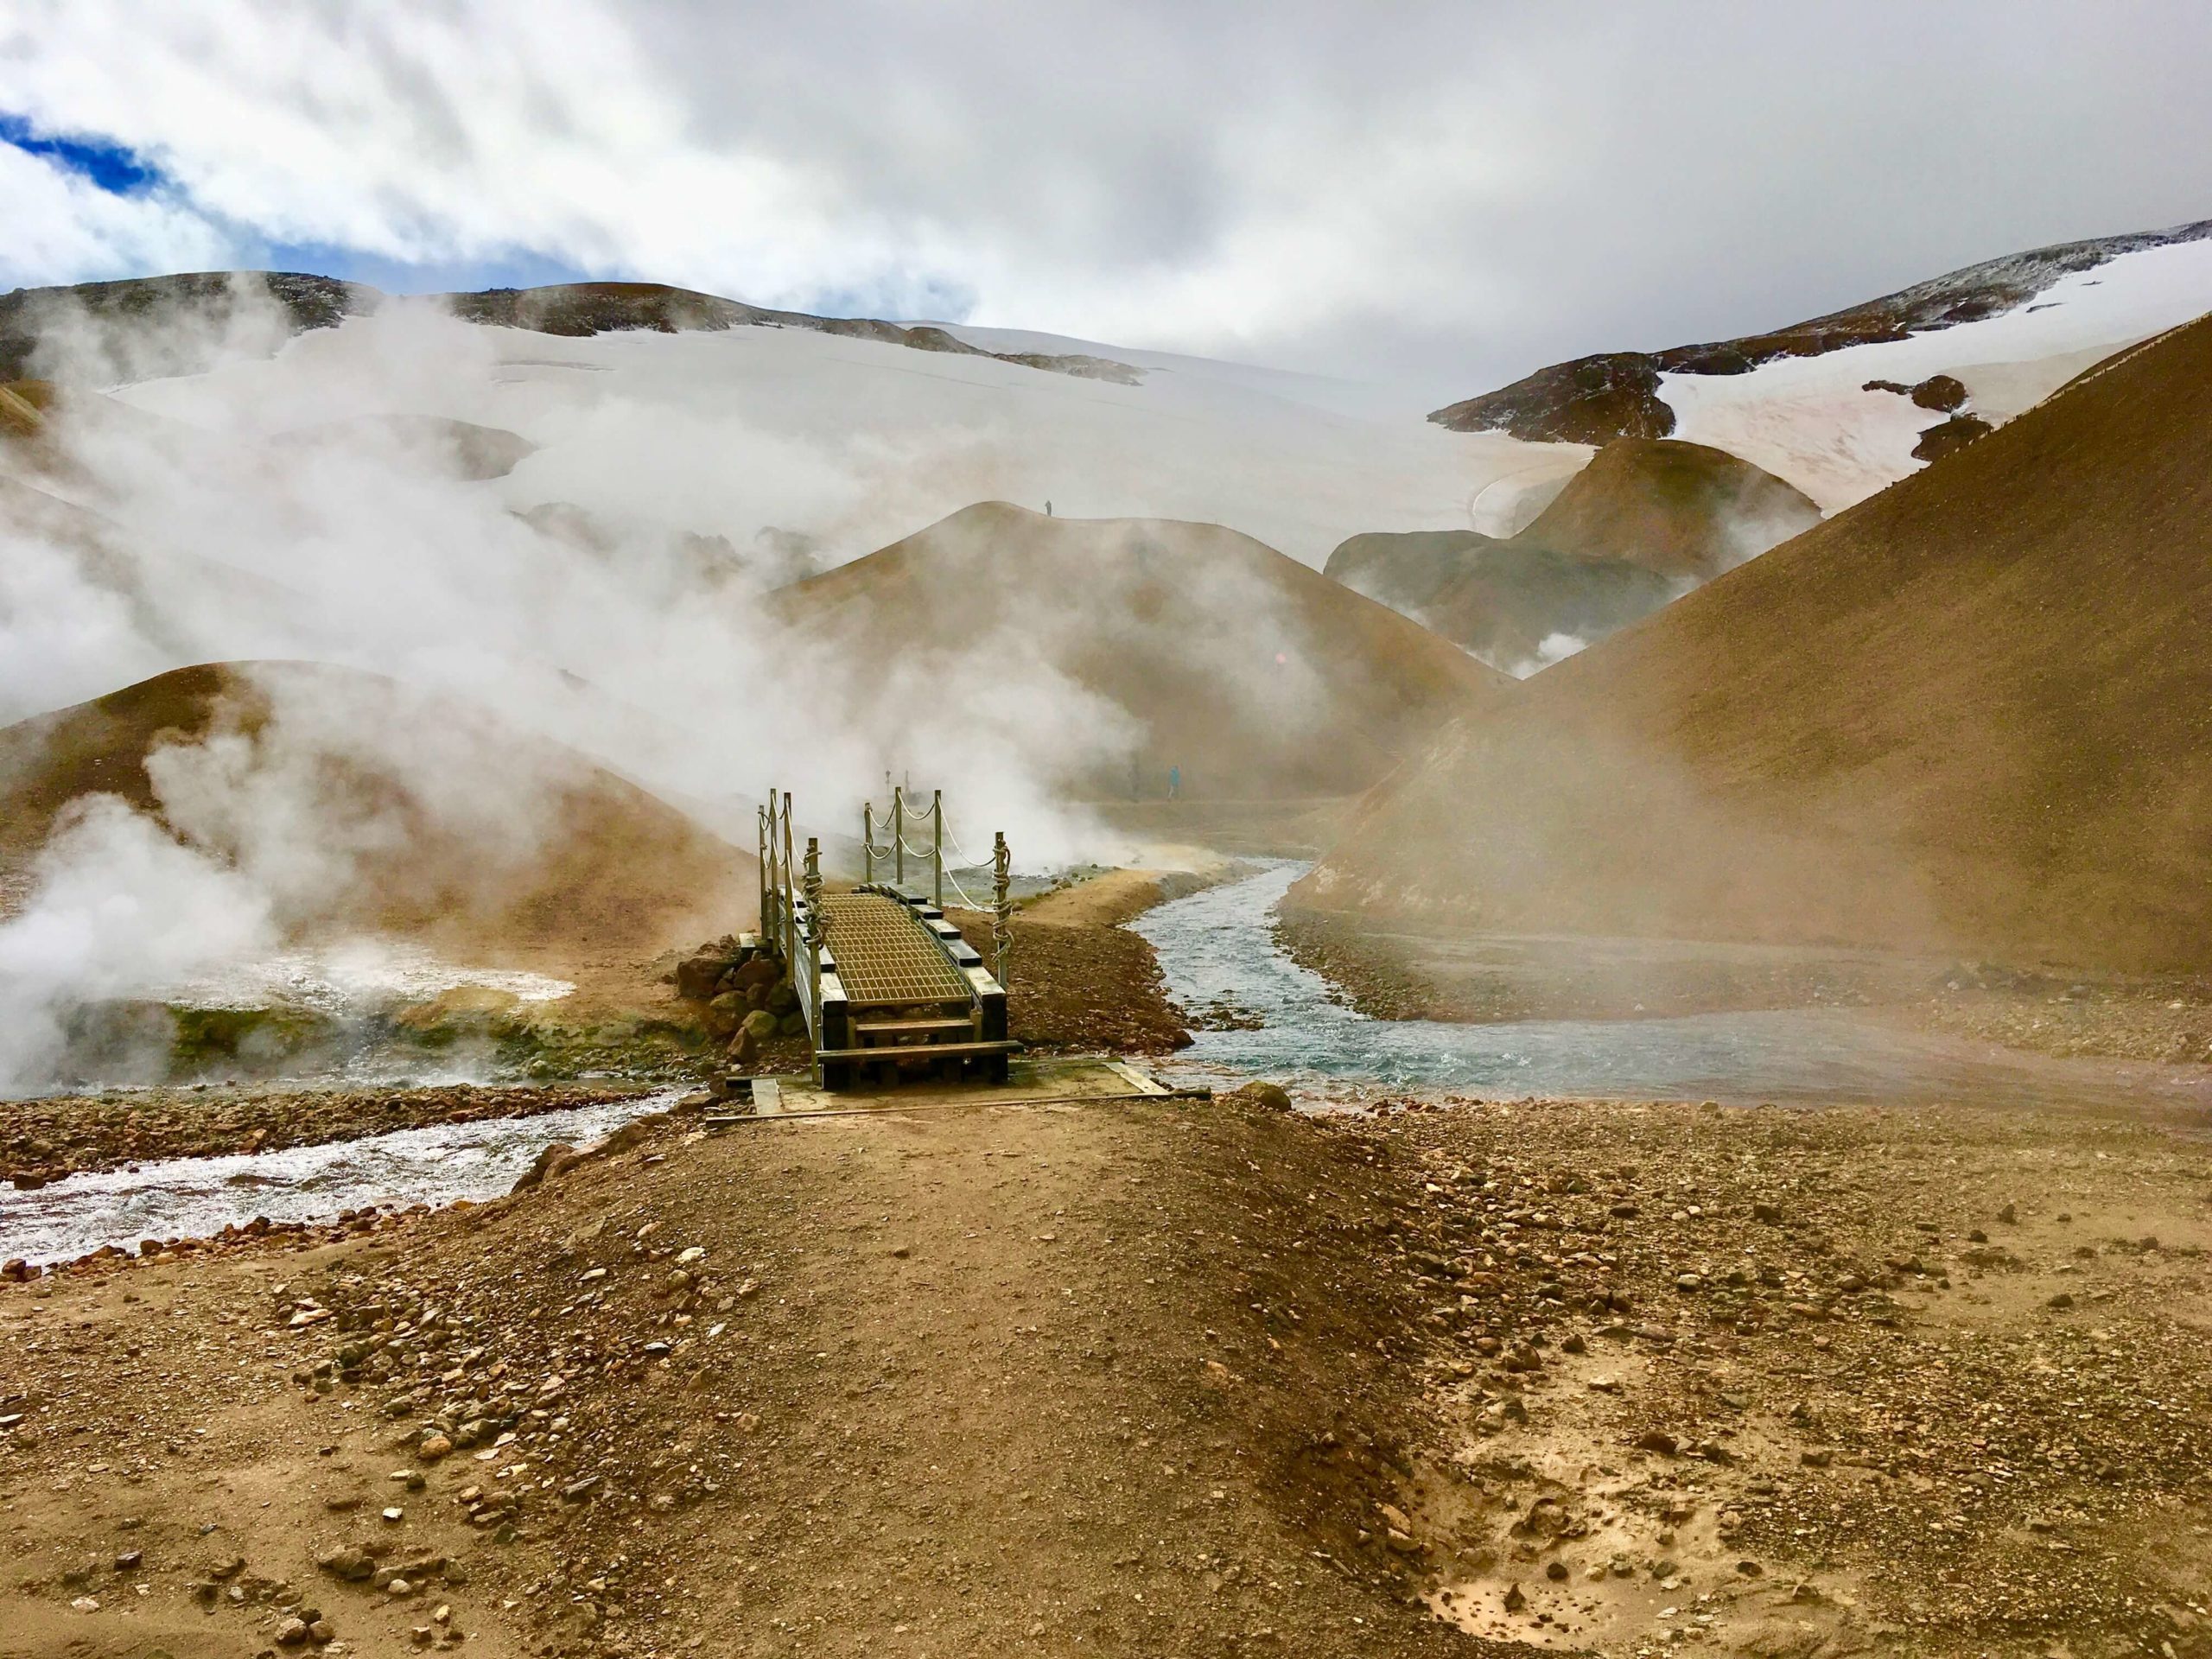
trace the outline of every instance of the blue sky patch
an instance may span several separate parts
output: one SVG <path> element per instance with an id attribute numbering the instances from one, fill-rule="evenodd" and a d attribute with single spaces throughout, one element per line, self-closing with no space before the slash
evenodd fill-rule
<path id="1" fill-rule="evenodd" d="M 41 134 L 26 118 L 0 111 L 0 141 L 25 153 L 46 160 L 112 194 L 129 195 L 143 193 L 162 181 L 162 171 L 128 147 L 93 137 L 64 137 Z"/>
<path id="2" fill-rule="evenodd" d="M 370 285 L 389 294 L 399 296 L 470 291 L 504 287 L 524 288 L 592 280 L 593 274 L 562 261 L 523 249 L 507 250 L 488 257 L 452 261 L 402 261 L 329 243 L 312 242 L 271 242 L 258 249 L 252 263 L 265 269 L 312 273 Z"/>

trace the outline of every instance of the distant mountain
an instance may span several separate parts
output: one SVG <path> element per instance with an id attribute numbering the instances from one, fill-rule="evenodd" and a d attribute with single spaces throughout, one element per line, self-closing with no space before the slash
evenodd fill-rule
<path id="1" fill-rule="evenodd" d="M 1526 529 L 1506 539 L 1460 531 L 1362 535 L 1338 545 L 1325 574 L 1399 611 L 1508 672 L 1528 672 L 1581 649 L 1820 521 L 1819 510 L 1797 490 L 1723 451 L 1675 441 L 1629 438 L 1607 445 Z"/>
<path id="2" fill-rule="evenodd" d="M 625 331 L 712 332 L 743 326 L 787 327 L 874 340 L 936 353 L 982 356 L 1046 372 L 1132 385 L 1141 379 L 1141 370 L 1106 359 L 1080 353 L 994 353 L 969 344 L 942 327 L 774 310 L 659 283 L 582 283 L 521 289 L 500 289 L 430 296 L 467 321 L 573 338 Z M 259 281 L 288 314 L 296 333 L 335 326 L 351 316 L 372 313 L 389 298 L 371 286 L 309 274 L 211 272 L 16 290 L 0 296 L 0 382 L 28 374 L 40 339 L 73 310 L 104 319 L 160 320 L 164 313 L 182 315 L 220 307 L 238 280 Z"/>
<path id="3" fill-rule="evenodd" d="M 1151 520 L 1070 520 L 991 501 L 966 509 L 888 548 L 770 595 L 770 613 L 792 628 L 798 647 L 823 649 L 841 664 L 866 664 L 881 702 L 880 718 L 861 728 L 896 732 L 912 698 L 971 699 L 979 731 L 994 723 L 1022 734 L 1018 747 L 1076 791 L 1113 798 L 1161 793 L 1169 767 L 1179 769 L 1185 794 L 1218 799 L 1339 795 L 1370 785 L 1456 712 L 1510 691 L 1510 683 L 1410 621 L 1256 541 L 1217 525 Z"/>
<path id="4" fill-rule="evenodd" d="M 1827 944 L 2132 970 L 2212 968 L 2212 890 L 2203 866 L 2212 822 L 2212 318 L 2131 350 L 1960 454 L 1811 530 L 1524 685 L 1511 707 L 1474 712 L 1363 803 L 1344 839 L 1294 893 L 1294 902 L 1386 925 Z"/>
<path id="5" fill-rule="evenodd" d="M 1681 437 L 1724 448 L 1799 486 L 1828 511 L 1848 505 L 2029 406 L 2110 352 L 2212 309 L 2212 219 L 2165 230 L 2069 243 L 1993 259 L 1802 323 L 1753 335 L 1659 351 L 1603 353 L 1548 366 L 1509 385 L 1433 412 L 1431 421 L 1456 431 L 1507 433 L 1529 441 L 1604 444 L 1621 437 Z M 1950 376 L 1961 395 L 1946 410 L 1916 402 L 1911 392 L 1939 373 Z"/>

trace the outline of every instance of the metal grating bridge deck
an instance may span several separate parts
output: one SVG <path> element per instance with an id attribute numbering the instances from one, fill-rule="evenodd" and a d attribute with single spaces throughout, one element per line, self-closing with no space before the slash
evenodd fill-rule
<path id="1" fill-rule="evenodd" d="M 972 986 L 908 906 L 881 893 L 824 893 L 820 899 L 823 939 L 848 999 L 855 1007 L 971 1001 Z"/>

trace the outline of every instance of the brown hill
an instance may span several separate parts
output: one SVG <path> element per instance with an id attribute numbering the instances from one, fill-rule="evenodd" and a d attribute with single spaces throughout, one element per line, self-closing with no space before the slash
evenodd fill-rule
<path id="1" fill-rule="evenodd" d="M 1795 486 L 1719 448 L 1679 441 L 1630 438 L 1607 444 L 1515 541 L 1587 560 L 1611 560 L 1666 575 L 1707 580 L 1820 522 L 1820 510 Z"/>
<path id="2" fill-rule="evenodd" d="M 1618 437 L 1664 438 L 1675 429 L 1675 412 L 1659 394 L 1662 374 L 1733 375 L 1783 357 L 1815 356 L 1853 346 L 1893 341 L 2002 313 L 2040 294 L 2064 276 L 2094 269 L 2125 253 L 2212 238 L 2212 219 L 2154 232 L 2132 233 L 2048 246 L 1977 264 L 1837 312 L 1758 334 L 1649 353 L 1633 351 L 1599 353 L 1544 367 L 1511 385 L 1433 412 L 1429 420 L 1457 431 L 1505 431 L 1522 439 L 1604 444 Z"/>
<path id="3" fill-rule="evenodd" d="M 45 426 L 45 412 L 50 405 L 53 390 L 49 383 L 41 380 L 29 379 L 0 382 L 0 438 L 20 439 L 36 436 Z"/>
<path id="4" fill-rule="evenodd" d="M 1501 668 L 1541 663 L 1547 641 L 1563 636 L 1580 645 L 1604 637 L 1676 598 L 1693 583 L 1708 579 L 1819 522 L 1819 510 L 1796 488 L 1722 450 L 1671 440 L 1622 439 L 1606 446 L 1536 519 L 1511 538 L 1497 539 L 1467 531 L 1364 535 L 1350 538 L 1332 553 L 1325 574 L 1408 615 Z"/>
<path id="5" fill-rule="evenodd" d="M 727 929 L 751 914 L 756 891 L 752 861 L 645 791 L 556 745 L 516 732 L 489 715 L 360 672 L 315 664 L 210 664 L 174 671 L 96 700 L 0 728 L 0 875 L 20 873 L 73 801 L 105 792 L 165 819 L 183 839 L 251 871 L 270 865 L 271 849 L 337 874 L 327 889 L 276 878 L 280 911 L 303 932 L 368 928 L 503 957 L 587 950 L 649 951 Z M 171 746 L 206 746 L 212 738 L 238 745 L 219 772 L 158 791 L 147 760 Z"/>
<path id="6" fill-rule="evenodd" d="M 1684 582 L 1627 563 L 1575 557 L 1545 548 L 1463 531 L 1367 534 L 1349 538 L 1331 554 L 1325 574 L 1399 612 L 1488 663 L 1510 673 L 1528 673 L 1560 653 L 1557 646 L 1570 639 L 1577 649 L 1658 609 L 1686 589 Z"/>
<path id="7" fill-rule="evenodd" d="M 1185 793 L 1217 798 L 1337 794 L 1366 788 L 1468 701 L 1497 694 L 1503 678 L 1412 622 L 1251 538 L 1217 525 L 1155 520 L 1063 520 L 993 501 L 966 509 L 896 544 L 773 594 L 770 607 L 813 645 L 831 652 L 849 677 L 886 684 L 885 729 L 896 729 L 898 702 L 932 672 L 949 696 L 975 698 L 1007 715 L 1020 710 L 1032 745 L 1058 749 L 1065 784 L 1115 798 L 1160 792 L 1168 768 L 1180 767 Z M 1097 728 L 1100 716 L 1128 722 L 1127 734 Z"/>
<path id="8" fill-rule="evenodd" d="M 1865 502 L 1530 683 L 1510 718 L 1485 711 L 1456 725 L 1427 759 L 1367 800 L 1345 841 L 1299 889 L 1305 906 L 1454 925 L 1857 944 L 2133 969 L 2212 965 L 2212 886 L 2203 877 L 2212 828 L 2212 322 L 2196 323 L 2121 356 L 1975 446 Z"/>

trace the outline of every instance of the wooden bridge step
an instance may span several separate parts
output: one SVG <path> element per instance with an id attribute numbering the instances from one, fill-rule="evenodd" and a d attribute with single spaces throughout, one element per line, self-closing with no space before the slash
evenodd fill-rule
<path id="1" fill-rule="evenodd" d="M 854 1033 L 860 1038 L 881 1035 L 906 1035 L 932 1033 L 966 1032 L 974 1029 L 973 1017 L 965 1014 L 957 1016 L 873 1020 L 856 1018 L 853 1023 Z"/>
<path id="2" fill-rule="evenodd" d="M 1022 1046 L 1018 1040 L 1006 1039 L 944 1043 L 927 1043 L 817 1051 L 818 1061 L 843 1061 L 899 1060 L 1011 1054 L 1020 1052 Z"/>

